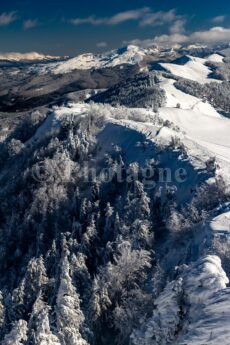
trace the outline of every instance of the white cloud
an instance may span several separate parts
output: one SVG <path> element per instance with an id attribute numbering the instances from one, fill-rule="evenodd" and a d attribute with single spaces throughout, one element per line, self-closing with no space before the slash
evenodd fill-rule
<path id="1" fill-rule="evenodd" d="M 186 20 L 184 19 L 179 19 L 175 21 L 170 28 L 170 33 L 173 34 L 181 34 L 185 32 L 185 28 Z"/>
<path id="2" fill-rule="evenodd" d="M 151 10 L 147 7 L 146 7 L 135 10 L 133 10 L 122 12 L 121 12 L 107 19 L 107 24 L 112 25 L 116 25 L 126 21 L 133 20 L 138 20 L 149 13 L 150 13 Z"/>
<path id="3" fill-rule="evenodd" d="M 230 42 L 230 28 L 218 27 L 214 27 L 208 30 L 195 32 L 194 33 L 190 35 L 189 39 L 194 42 L 216 43 L 223 43 Z"/>
<path id="4" fill-rule="evenodd" d="M 170 23 L 183 17 L 177 15 L 175 9 L 171 9 L 171 10 L 165 12 L 163 11 L 154 12 L 150 11 L 144 16 L 142 18 L 140 22 L 140 25 L 143 26 L 152 26 L 163 25 L 167 23 Z"/>
<path id="5" fill-rule="evenodd" d="M 176 14 L 176 10 L 174 9 L 167 11 L 162 11 L 154 12 L 148 7 L 144 7 L 139 9 L 131 10 L 118 13 L 111 17 L 99 18 L 93 15 L 85 18 L 74 18 L 69 21 L 74 25 L 88 24 L 95 25 L 117 25 L 127 21 L 133 20 L 138 22 L 140 26 L 157 26 L 166 24 L 171 23 L 178 20 L 183 20 L 183 17 Z"/>
<path id="6" fill-rule="evenodd" d="M 27 19 L 29 20 L 25 20 L 23 23 L 23 26 L 25 30 L 27 30 L 35 27 L 39 25 L 38 20 L 36 19 Z"/>
<path id="7" fill-rule="evenodd" d="M 5 12 L 0 15 L 0 26 L 6 26 L 10 24 L 16 20 L 17 18 L 16 11 L 14 11 L 7 13 Z"/>
<path id="8" fill-rule="evenodd" d="M 96 25 L 117 25 L 124 22 L 132 20 L 137 22 L 141 27 L 150 26 L 168 26 L 168 33 L 154 37 L 153 39 L 141 40 L 133 40 L 125 43 L 129 43 L 144 46 L 150 46 L 156 44 L 170 47 L 174 45 L 188 43 L 188 44 L 201 43 L 209 44 L 230 42 L 230 28 L 225 28 L 220 26 L 216 26 L 203 31 L 198 31 L 188 34 L 185 32 L 186 16 L 178 15 L 175 9 L 172 9 L 168 11 L 162 11 L 154 12 L 148 7 L 144 7 L 142 8 L 118 13 L 111 17 L 99 18 L 95 16 L 91 16 L 86 18 L 76 18 L 69 21 L 75 25 L 87 24 Z M 225 16 L 218 16 L 212 19 L 213 22 L 222 22 L 225 20 Z"/>
<path id="9" fill-rule="evenodd" d="M 154 40 L 152 39 L 146 39 L 142 40 L 138 39 L 134 39 L 132 40 L 128 40 L 130 41 L 125 40 L 122 42 L 123 46 L 130 45 L 134 45 L 139 46 L 145 48 L 152 47 L 154 44 Z"/>
<path id="10" fill-rule="evenodd" d="M 188 36 L 178 33 L 174 33 L 176 34 L 165 35 L 167 34 L 163 35 L 157 36 L 153 39 L 153 43 L 162 46 L 172 46 L 178 44 L 182 44 L 188 41 Z"/>
<path id="11" fill-rule="evenodd" d="M 82 18 L 75 18 L 70 20 L 70 23 L 74 24 L 73 25 L 90 24 L 95 25 L 104 24 L 105 22 L 105 17 L 104 19 L 102 18 L 95 18 L 95 16 L 88 16 L 90 17 Z"/>
<path id="12" fill-rule="evenodd" d="M 123 45 L 132 45 L 141 46 L 139 47 L 147 48 L 155 46 L 170 47 L 187 42 L 187 36 L 182 34 L 171 34 L 169 35 L 165 34 L 163 35 L 157 36 L 153 38 L 141 40 L 142 39 L 135 39 L 128 41 L 123 41 Z"/>
<path id="13" fill-rule="evenodd" d="M 227 16 L 221 15 L 219 16 L 217 16 L 212 19 L 213 22 L 216 23 L 221 23 L 225 21 L 226 17 Z"/>
<path id="14" fill-rule="evenodd" d="M 209 45 L 213 44 L 224 43 L 230 43 L 230 28 L 218 27 L 213 27 L 209 29 L 202 31 L 197 31 L 190 34 L 186 34 L 183 32 L 173 33 L 174 29 L 170 28 L 170 32 L 171 33 L 157 36 L 151 39 L 141 40 L 137 39 L 127 42 L 127 41 L 123 43 L 127 44 L 133 44 L 144 47 L 149 47 L 153 45 L 157 45 L 167 47 L 171 47 L 175 45 L 188 44 L 196 44 L 196 43 Z"/>
<path id="15" fill-rule="evenodd" d="M 98 18 L 94 16 L 93 15 L 85 18 L 79 18 L 71 19 L 70 22 L 75 25 L 87 24 L 98 25 L 102 25 L 100 24 L 107 25 L 115 25 L 131 20 L 136 20 L 140 19 L 143 15 L 150 12 L 149 8 L 144 7 L 144 8 L 139 9 L 135 10 L 126 11 L 115 14 L 114 16 L 102 18 Z"/>
<path id="16" fill-rule="evenodd" d="M 99 42 L 95 45 L 99 48 L 106 48 L 107 46 L 107 42 L 101 41 L 103 42 Z"/>

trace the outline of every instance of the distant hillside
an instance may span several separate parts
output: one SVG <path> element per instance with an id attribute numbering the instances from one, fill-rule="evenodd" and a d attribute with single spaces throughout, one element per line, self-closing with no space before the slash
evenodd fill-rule
<path id="1" fill-rule="evenodd" d="M 129 107 L 149 107 L 154 109 L 154 111 L 157 111 L 159 107 L 163 106 L 165 101 L 165 97 L 164 92 L 159 86 L 159 80 L 157 74 L 151 73 L 149 74 L 141 74 L 136 76 L 132 78 L 119 83 L 105 91 L 97 94 L 86 101 L 88 102 L 93 101 L 99 103 L 107 103 L 113 106 L 122 105 Z"/>

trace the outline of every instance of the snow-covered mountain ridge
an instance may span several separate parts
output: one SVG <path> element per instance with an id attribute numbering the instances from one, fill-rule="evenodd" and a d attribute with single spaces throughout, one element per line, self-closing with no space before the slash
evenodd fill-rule
<path id="1" fill-rule="evenodd" d="M 0 342 L 4 345 L 41 345 L 45 344 L 66 345 L 229 345 L 230 329 L 230 294 L 229 289 L 230 265 L 230 146 L 229 141 L 230 127 L 229 108 L 228 61 L 220 51 L 210 52 L 201 57 L 172 52 L 160 57 L 162 53 L 155 48 L 149 49 L 130 46 L 101 55 L 85 54 L 65 61 L 36 65 L 24 70 L 24 65 L 17 70 L 14 78 L 29 75 L 29 84 L 22 98 L 22 102 L 32 89 L 32 99 L 26 100 L 33 110 L 23 113 L 14 112 L 18 122 L 11 127 L 12 114 L 0 114 L 4 124 L 0 149 Z M 137 66 L 134 75 L 120 73 L 128 66 Z M 103 73 L 117 81 L 105 87 Z M 2 102 L 14 102 L 12 94 L 7 98 L 2 90 Z M 13 81 L 4 68 L 1 73 L 6 76 L 8 85 Z M 46 102 L 44 106 L 35 106 L 43 97 Z M 59 88 L 48 88 L 53 79 Z M 78 84 L 77 79 L 83 79 L 84 83 Z"/>
<path id="2" fill-rule="evenodd" d="M 99 55 L 89 54 L 84 54 L 70 60 L 64 63 L 58 65 L 53 69 L 53 73 L 58 74 L 65 73 L 69 72 L 74 69 L 83 69 L 98 68 L 113 67 L 118 65 L 127 64 L 137 64 L 141 62 L 146 55 L 156 52 L 156 50 L 147 49 L 143 49 L 133 45 L 129 45 L 129 46 L 103 54 Z"/>
<path id="3" fill-rule="evenodd" d="M 56 63 L 44 66 L 42 69 L 40 66 L 40 70 L 44 72 L 50 72 L 54 74 L 62 74 L 69 73 L 75 70 L 81 70 L 105 68 L 110 68 L 124 64 L 128 64 L 132 65 L 139 64 L 146 58 L 153 55 L 159 54 L 158 48 L 148 48 L 144 49 L 133 45 L 128 45 L 128 46 L 110 51 L 105 53 L 97 54 L 90 53 L 84 54 L 79 55 L 64 62 Z"/>
<path id="4" fill-rule="evenodd" d="M 140 65 L 142 70 L 146 70 L 146 62 L 151 61 L 155 61 L 158 59 L 165 59 L 172 60 L 181 56 L 181 52 L 179 50 L 163 51 L 157 47 L 143 48 L 133 45 L 129 45 L 122 48 L 99 54 L 88 53 L 79 55 L 66 61 L 48 65 L 43 67 L 39 67 L 42 73 L 50 72 L 54 74 L 64 74 L 76 70 L 98 69 L 105 68 L 111 68 L 125 64 L 136 65 Z M 206 54 L 208 55 L 204 59 L 187 55 L 189 61 L 185 70 L 181 72 L 183 77 L 187 76 L 189 72 L 194 71 L 202 78 L 207 77 L 209 70 L 204 66 L 206 62 L 222 62 L 224 57 L 217 53 Z M 161 66 L 167 70 L 171 65 L 161 64 Z"/>

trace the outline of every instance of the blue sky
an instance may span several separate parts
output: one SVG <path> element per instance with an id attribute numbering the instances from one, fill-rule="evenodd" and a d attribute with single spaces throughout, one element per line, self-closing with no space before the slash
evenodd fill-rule
<path id="1" fill-rule="evenodd" d="M 230 24 L 228 25 L 230 17 L 230 3 L 225 0 L 211 0 L 207 1 L 193 0 L 188 2 L 184 0 L 116 0 L 111 1 L 99 0 L 16 0 L 7 1 L 1 0 L 0 7 L 0 52 L 16 51 L 20 52 L 35 51 L 57 55 L 75 55 L 82 52 L 91 51 L 100 51 L 121 46 L 126 42 L 142 44 L 143 42 L 147 45 L 153 42 L 164 44 L 190 42 L 202 40 L 210 43 L 215 42 L 230 41 Z"/>

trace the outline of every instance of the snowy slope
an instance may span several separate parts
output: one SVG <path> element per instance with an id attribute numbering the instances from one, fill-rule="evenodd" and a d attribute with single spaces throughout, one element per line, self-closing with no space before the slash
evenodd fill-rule
<path id="1" fill-rule="evenodd" d="M 210 155 L 218 157 L 230 163 L 230 144 L 229 139 L 230 127 L 230 123 L 229 119 L 223 118 L 215 118 L 206 114 L 200 113 L 199 112 L 195 113 L 191 110 L 176 109 L 170 108 L 161 108 L 160 111 L 160 116 L 165 120 L 170 120 L 175 124 L 180 127 L 181 131 L 185 132 L 185 137 L 195 142 L 209 151 Z"/>
<path id="2" fill-rule="evenodd" d="M 185 93 L 181 91 L 174 86 L 175 80 L 166 78 L 162 78 L 162 80 L 160 84 L 160 87 L 165 90 L 167 102 L 166 100 L 166 107 L 173 108 L 177 107 L 179 105 L 181 109 L 191 110 L 195 112 L 199 112 L 211 116 L 220 118 L 220 116 L 216 110 L 207 102 L 205 102 L 202 100 L 198 98 Z"/>
<path id="3" fill-rule="evenodd" d="M 226 235 L 226 236 L 230 237 L 230 211 L 228 211 L 223 213 L 213 218 L 210 223 L 210 227 L 214 236 Z"/>
<path id="4" fill-rule="evenodd" d="M 59 64 L 55 66 L 52 70 L 53 73 L 56 74 L 68 73 L 76 69 L 85 69 L 98 68 L 102 65 L 101 64 L 100 58 L 99 58 L 93 54 L 89 53 L 90 54 L 83 54 L 74 58 L 70 59 L 67 61 Z"/>
<path id="5" fill-rule="evenodd" d="M 181 345 L 185 344 L 189 345 L 220 344 L 227 345 L 230 337 L 229 319 L 230 315 L 230 289 L 226 289 L 226 284 L 229 282 L 227 277 L 221 266 L 221 260 L 216 256 L 208 256 L 197 262 L 189 269 L 185 272 L 184 278 L 185 300 L 191 306 L 189 310 L 188 322 L 185 326 L 185 333 L 176 343 Z"/>
<path id="6" fill-rule="evenodd" d="M 229 298 L 230 294 L 230 290 L 225 288 L 228 282 L 228 278 L 222 268 L 220 259 L 214 255 L 209 255 L 200 259 L 187 268 L 175 281 L 169 282 L 154 303 L 156 307 L 151 318 L 138 330 L 134 331 L 131 337 L 131 343 L 134 345 L 164 345 L 168 344 L 181 345 L 199 345 L 218 344 L 229 345 L 228 341 L 230 334 L 229 321 L 230 311 L 229 313 L 230 302 Z"/>
<path id="7" fill-rule="evenodd" d="M 206 56 L 206 61 L 212 62 L 216 62 L 219 63 L 223 62 L 224 58 L 222 55 L 215 53 L 213 54 L 212 54 L 207 57 Z"/>
<path id="8" fill-rule="evenodd" d="M 230 126 L 230 120 L 225 118 L 218 118 L 190 110 L 186 110 L 173 108 L 162 108 L 159 112 L 161 118 L 171 121 L 180 128 L 180 129 L 184 134 L 182 141 L 186 146 L 191 159 L 200 160 L 204 162 L 211 158 L 215 157 L 218 167 L 217 171 L 221 175 L 229 182 L 230 166 L 230 144 L 229 140 Z M 176 131 L 174 136 L 177 136 Z"/>
<path id="9" fill-rule="evenodd" d="M 206 302 L 202 307 L 202 312 L 199 318 L 190 325 L 187 330 L 187 334 L 183 338 L 179 344 L 182 345 L 186 344 L 189 345 L 228 345 L 230 336 L 229 320 L 230 316 L 230 289 L 228 288 L 219 291 L 206 301 Z"/>
<path id="10" fill-rule="evenodd" d="M 229 182 L 230 164 L 230 144 L 229 140 L 230 126 L 230 120 L 220 115 L 210 104 L 176 89 L 174 86 L 174 81 L 169 79 L 162 79 L 160 86 L 166 91 L 166 107 L 159 109 L 159 115 L 164 121 L 168 120 L 180 128 L 180 138 L 184 143 L 192 157 L 196 157 L 204 161 L 208 159 L 208 157 L 215 157 L 220 167 L 219 173 L 225 176 Z M 178 136 L 178 133 L 174 132 L 174 136 Z M 177 108 L 178 103 L 180 107 Z"/>
<path id="11" fill-rule="evenodd" d="M 201 58 L 190 56 L 188 54 L 185 64 L 169 63 L 160 63 L 160 66 L 164 68 L 167 71 L 177 76 L 195 81 L 196 81 L 203 84 L 208 82 L 217 81 L 216 79 L 212 79 L 208 77 L 211 72 L 211 69 L 204 64 L 208 61 L 214 61 L 211 59 L 217 59 L 216 56 L 212 56 L 207 59 L 203 59 Z"/>

